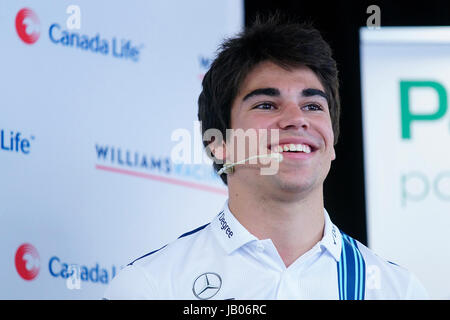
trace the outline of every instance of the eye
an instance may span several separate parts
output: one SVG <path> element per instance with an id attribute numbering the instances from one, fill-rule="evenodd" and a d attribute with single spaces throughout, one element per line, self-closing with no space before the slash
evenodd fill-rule
<path id="1" fill-rule="evenodd" d="M 322 106 L 319 105 L 319 104 L 311 103 L 313 104 L 308 104 L 302 107 L 305 108 L 308 110 L 314 111 L 318 111 L 323 110 Z"/>
<path id="2" fill-rule="evenodd" d="M 271 110 L 271 109 L 276 107 L 273 104 L 265 102 L 266 103 L 262 103 L 257 105 L 252 108 L 253 109 L 267 110 Z"/>

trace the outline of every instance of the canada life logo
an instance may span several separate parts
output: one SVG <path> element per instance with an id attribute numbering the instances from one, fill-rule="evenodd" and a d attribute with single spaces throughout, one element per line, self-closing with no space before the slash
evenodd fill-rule
<path id="1" fill-rule="evenodd" d="M 30 244 L 27 243 L 23 244 L 17 249 L 15 257 L 15 263 L 16 269 L 19 275 L 25 280 L 32 280 L 38 275 L 40 267 L 40 258 L 38 253 L 35 247 Z"/>
<path id="2" fill-rule="evenodd" d="M 40 33 L 39 29 L 40 25 L 39 19 L 35 13 L 29 8 L 23 8 L 17 13 L 15 21 L 16 30 L 21 40 L 27 44 L 31 45 L 35 43 L 39 39 Z"/>

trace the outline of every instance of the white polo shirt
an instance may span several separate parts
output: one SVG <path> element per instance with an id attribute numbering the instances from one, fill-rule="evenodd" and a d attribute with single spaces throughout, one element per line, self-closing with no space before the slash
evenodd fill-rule
<path id="1" fill-rule="evenodd" d="M 376 255 L 364 245 L 342 233 L 331 221 L 328 214 L 324 208 L 325 222 L 323 238 L 311 249 L 300 257 L 287 268 L 270 239 L 259 240 L 245 229 L 230 211 L 227 200 L 223 208 L 210 223 L 186 233 L 171 243 L 158 250 L 153 251 L 134 261 L 122 270 L 111 282 L 104 295 L 104 299 L 292 299 L 428 299 L 427 293 L 415 276 L 404 268 L 384 260 Z"/>

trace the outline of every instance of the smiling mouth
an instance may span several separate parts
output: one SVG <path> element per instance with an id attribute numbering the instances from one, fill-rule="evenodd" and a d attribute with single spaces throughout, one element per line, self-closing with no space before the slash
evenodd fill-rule
<path id="1" fill-rule="evenodd" d="M 316 151 L 318 149 L 317 148 L 308 144 L 300 144 L 288 143 L 286 144 L 282 144 L 274 146 L 269 146 L 269 150 L 273 152 L 288 154 L 310 154 Z"/>

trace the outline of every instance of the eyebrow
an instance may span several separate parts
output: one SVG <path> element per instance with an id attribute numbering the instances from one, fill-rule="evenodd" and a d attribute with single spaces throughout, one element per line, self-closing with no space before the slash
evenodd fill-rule
<path id="1" fill-rule="evenodd" d="M 275 88 L 258 88 L 260 89 L 256 89 L 247 94 L 243 99 L 243 101 L 244 101 L 254 96 L 261 95 L 263 95 L 277 97 L 281 95 L 279 90 Z"/>
<path id="2" fill-rule="evenodd" d="M 279 97 L 281 94 L 279 90 L 275 88 L 260 88 L 252 91 L 246 95 L 244 96 L 243 101 L 244 101 L 254 96 L 260 95 L 264 95 L 274 97 Z M 301 93 L 303 97 L 307 97 L 318 96 L 325 98 L 328 102 L 328 98 L 326 94 L 326 93 L 319 89 L 311 88 L 305 88 L 307 89 L 303 89 Z"/>
<path id="3" fill-rule="evenodd" d="M 311 88 L 307 88 L 302 91 L 302 96 L 307 97 L 316 96 L 316 95 L 320 96 L 324 98 L 328 101 L 328 97 L 326 93 L 319 89 Z"/>

